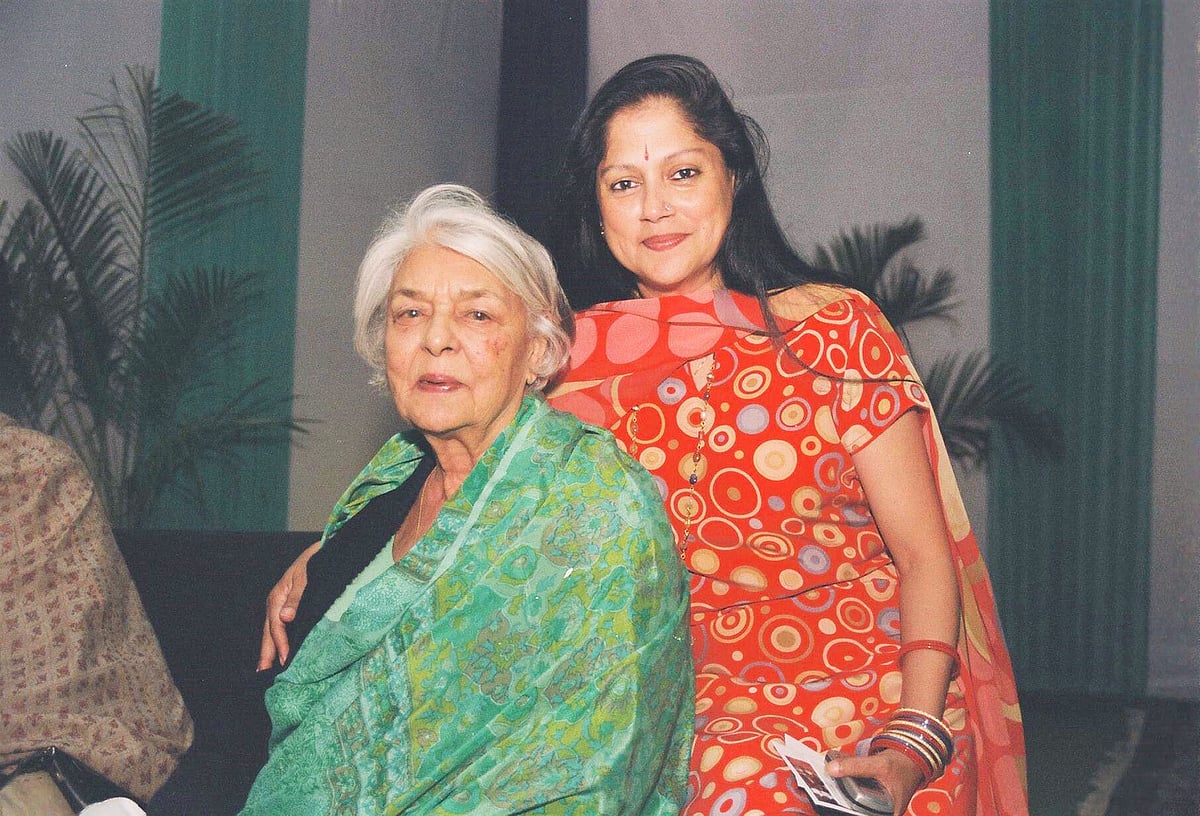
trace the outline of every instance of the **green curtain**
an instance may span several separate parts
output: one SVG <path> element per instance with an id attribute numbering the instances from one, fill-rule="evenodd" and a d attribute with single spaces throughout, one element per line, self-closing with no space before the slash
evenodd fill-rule
<path id="1" fill-rule="evenodd" d="M 990 11 L 992 268 L 991 273 L 991 342 L 993 354 L 1025 365 L 1042 397 L 1058 407 L 1066 430 L 1067 456 L 1059 465 L 1036 465 L 1000 458 L 989 467 L 989 562 L 1020 686 L 1029 689 L 1121 694 L 1142 694 L 1146 681 L 1154 381 L 1162 10 L 1160 0 L 992 0 Z"/>
<path id="2" fill-rule="evenodd" d="M 161 86 L 240 120 L 268 175 L 264 199 L 216 226 L 204 241 L 182 253 L 170 254 L 171 264 L 217 266 L 260 273 L 265 284 L 261 308 L 241 339 L 246 352 L 228 363 L 225 385 L 229 397 L 266 376 L 284 417 L 291 412 L 292 376 L 301 184 L 301 167 L 309 6 L 307 0 L 260 2 L 256 0 L 163 0 L 159 79 Z M 287 528 L 289 444 L 283 443 L 243 448 L 234 466 L 211 467 L 205 474 L 206 512 L 202 514 L 188 497 L 174 493 L 152 521 L 158 526 L 246 530 Z"/>

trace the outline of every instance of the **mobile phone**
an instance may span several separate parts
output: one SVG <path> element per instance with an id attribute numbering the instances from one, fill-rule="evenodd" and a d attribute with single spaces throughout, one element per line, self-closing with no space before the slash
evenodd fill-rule
<path id="1" fill-rule="evenodd" d="M 846 776 L 834 778 L 836 782 L 845 796 L 857 806 L 868 812 L 882 816 L 891 816 L 893 809 L 893 802 L 886 790 L 878 781 L 870 777 L 860 777 Z M 839 751 L 828 751 L 825 756 L 827 762 L 846 755 Z"/>

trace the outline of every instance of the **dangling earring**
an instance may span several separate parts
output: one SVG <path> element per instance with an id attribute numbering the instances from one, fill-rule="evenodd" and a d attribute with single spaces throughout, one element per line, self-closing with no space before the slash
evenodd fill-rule
<path id="1" fill-rule="evenodd" d="M 599 232 L 602 237 L 606 236 L 605 235 L 605 230 L 603 222 L 599 222 Z"/>

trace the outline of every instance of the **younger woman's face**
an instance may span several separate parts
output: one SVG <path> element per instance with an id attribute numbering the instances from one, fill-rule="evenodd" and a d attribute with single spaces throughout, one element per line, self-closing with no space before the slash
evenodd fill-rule
<path id="1" fill-rule="evenodd" d="M 703 288 L 717 288 L 722 284 L 715 260 L 732 216 L 734 179 L 717 146 L 698 136 L 674 99 L 651 98 L 617 112 L 608 123 L 605 154 L 596 173 L 596 191 L 606 243 L 616 259 L 637 278 L 639 291 L 646 297 L 688 293 Z"/>

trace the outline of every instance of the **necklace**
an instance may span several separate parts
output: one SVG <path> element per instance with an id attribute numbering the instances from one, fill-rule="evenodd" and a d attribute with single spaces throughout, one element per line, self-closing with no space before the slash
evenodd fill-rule
<path id="1" fill-rule="evenodd" d="M 423 532 L 423 512 L 425 500 L 426 488 L 439 468 L 436 466 L 430 473 L 422 484 L 417 497 L 417 503 L 416 522 L 413 537 L 414 542 L 419 539 Z M 397 538 L 399 535 L 399 531 L 397 531 Z"/>
<path id="2" fill-rule="evenodd" d="M 706 445 L 705 439 L 713 380 L 718 364 L 714 358 L 706 373 L 702 396 L 702 403 L 696 437 L 696 445 L 691 455 L 691 471 L 687 479 L 688 484 L 686 500 L 680 503 L 684 519 L 684 527 L 678 549 L 680 557 L 686 559 L 688 548 L 694 538 L 692 527 L 699 511 L 699 497 L 696 487 L 700 479 L 700 466 L 703 459 L 702 451 Z M 638 412 L 642 406 L 636 405 L 631 408 L 628 430 L 630 434 L 629 452 L 631 456 L 637 457 L 638 449 Z"/>
<path id="3" fill-rule="evenodd" d="M 422 483 L 416 499 L 416 514 L 415 523 L 410 533 L 402 538 L 407 520 L 411 515 L 404 520 L 393 535 L 393 556 L 396 561 L 419 541 L 424 531 L 423 526 L 423 513 L 427 486 L 440 466 L 436 466 L 430 472 Z M 405 539 L 412 539 L 406 544 Z"/>

